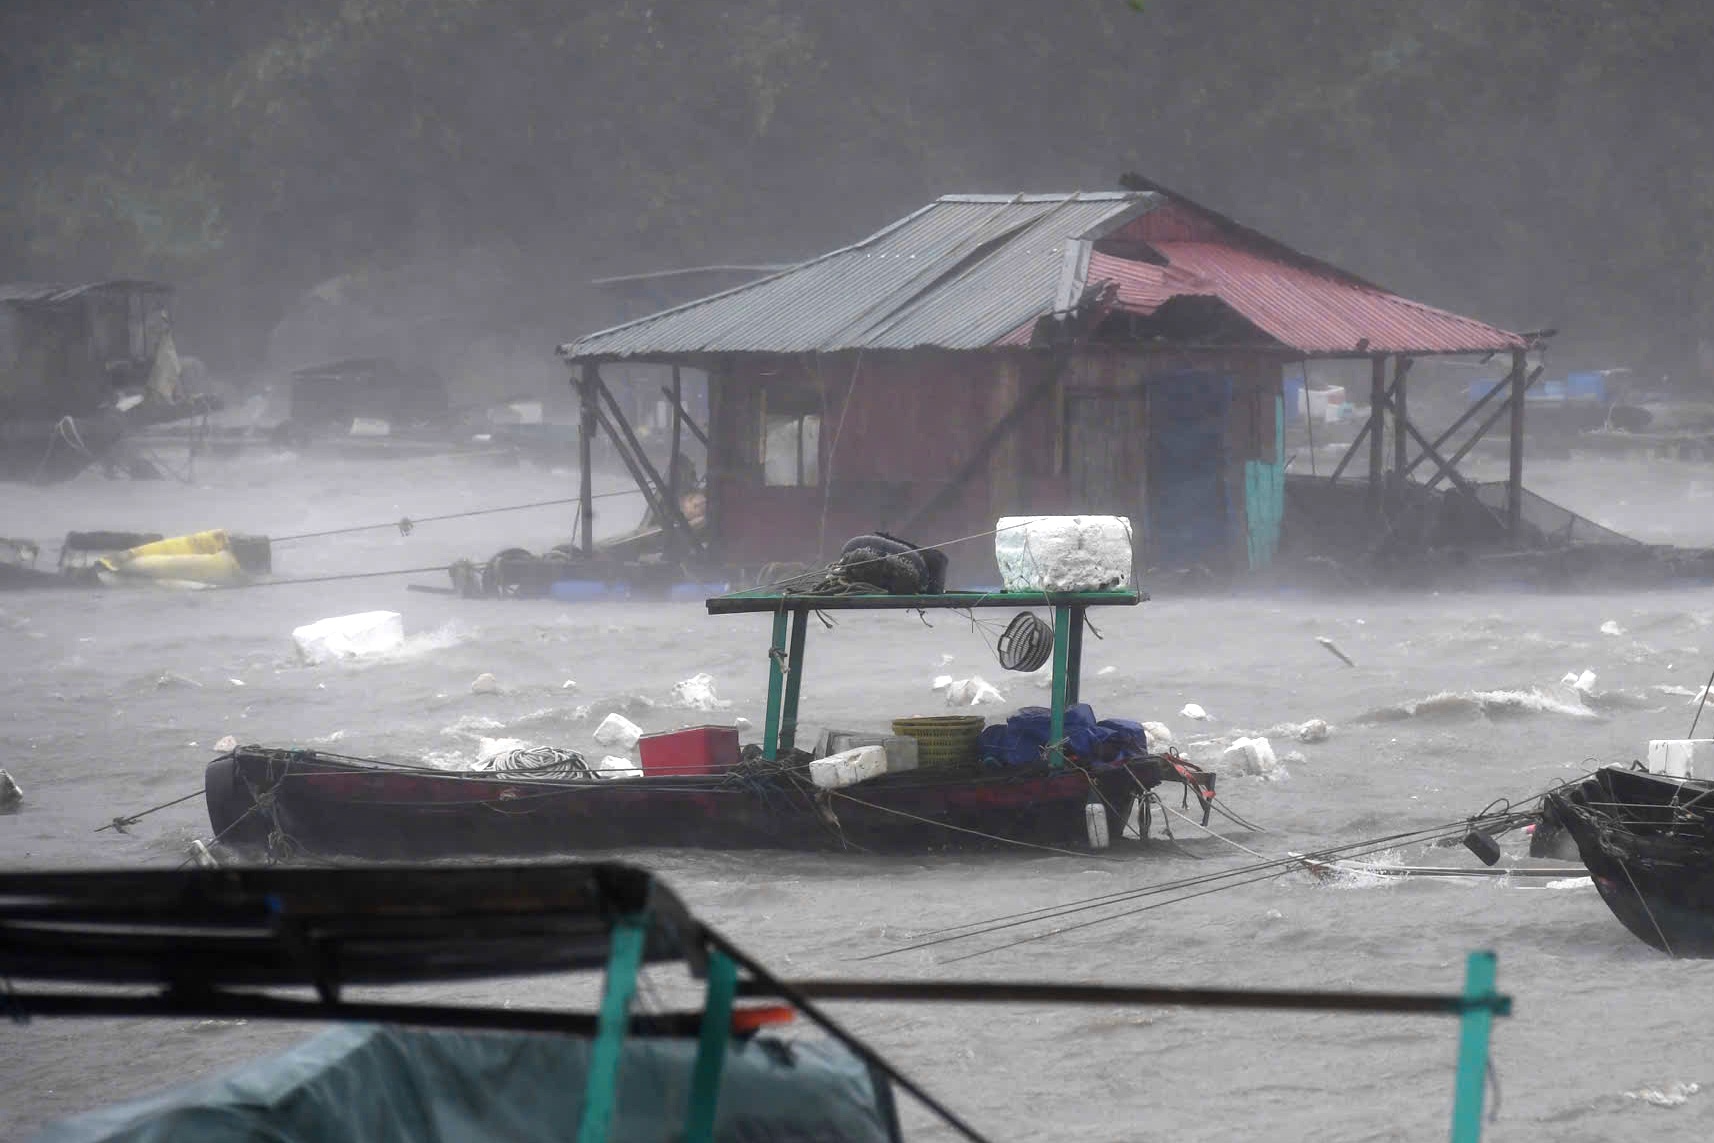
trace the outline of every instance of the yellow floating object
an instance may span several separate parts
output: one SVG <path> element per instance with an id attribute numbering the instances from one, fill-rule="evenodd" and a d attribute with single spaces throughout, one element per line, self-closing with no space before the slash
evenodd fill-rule
<path id="1" fill-rule="evenodd" d="M 98 561 L 99 569 L 118 578 L 224 586 L 246 582 L 246 574 L 231 549 L 227 531 L 218 529 L 155 541 Z"/>

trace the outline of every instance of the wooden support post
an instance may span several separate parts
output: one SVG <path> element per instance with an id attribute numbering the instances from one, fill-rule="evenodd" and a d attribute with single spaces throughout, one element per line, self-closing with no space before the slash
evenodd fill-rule
<path id="1" fill-rule="evenodd" d="M 586 362 L 581 368 L 581 376 L 574 382 L 579 388 L 581 417 L 580 421 L 579 450 L 581 485 L 579 514 L 581 526 L 581 550 L 585 556 L 593 555 L 593 474 L 592 451 L 597 422 L 597 407 L 594 389 L 597 366 Z"/>
<path id="2" fill-rule="evenodd" d="M 1431 489 L 1457 465 L 1487 434 L 1510 407 L 1509 399 L 1499 404 L 1458 451 L 1438 469 L 1425 486 Z M 1526 392 L 1540 375 L 1543 370 L 1539 367 L 1531 372 L 1525 383 Z M 1493 392 L 1499 392 L 1507 388 L 1506 382 L 1502 382 Z"/>
<path id="3" fill-rule="evenodd" d="M 1519 543 L 1522 536 L 1522 488 L 1523 470 L 1526 354 L 1523 349 L 1513 350 L 1513 363 L 1510 377 L 1511 397 L 1510 448 L 1507 505 L 1507 529 L 1513 543 Z"/>
<path id="4" fill-rule="evenodd" d="M 662 386 L 661 391 L 669 400 L 673 400 L 681 422 L 699 441 L 706 448 L 709 443 L 708 435 L 683 406 L 682 401 L 676 398 L 673 390 Z"/>
<path id="5" fill-rule="evenodd" d="M 649 487 L 664 489 L 665 483 L 648 458 L 621 411 L 611 392 L 597 375 L 594 383 L 599 395 L 606 403 L 612 415 L 612 421 L 604 421 L 610 433 L 622 434 L 622 440 L 616 438 L 616 444 L 620 445 L 622 454 L 628 449 L 631 455 L 626 457 L 626 464 L 636 473 L 639 469 L 643 475 L 638 477 L 639 488 L 651 499 L 655 499 Z M 670 534 L 678 534 L 687 546 L 700 556 L 704 547 L 675 500 L 661 497 L 659 504 L 652 504 L 660 514 L 661 524 Z"/>
<path id="6" fill-rule="evenodd" d="M 611 929 L 609 960 L 597 1032 L 590 1050 L 584 1098 L 577 1138 L 578 1143 L 606 1143 L 617 1102 L 617 1089 L 624 1042 L 630 1025 L 630 1006 L 637 990 L 639 970 L 642 964 L 649 922 L 646 914 L 620 916 Z"/>
<path id="7" fill-rule="evenodd" d="M 1455 1095 L 1451 1132 L 1452 1143 L 1476 1143 L 1480 1139 L 1484 1099 L 1489 1065 L 1489 1047 L 1493 1020 L 1502 1003 L 1495 991 L 1496 975 L 1496 957 L 1492 951 L 1478 951 L 1468 955 L 1455 1080 Z"/>
<path id="8" fill-rule="evenodd" d="M 1067 661 L 1066 702 L 1069 706 L 1080 701 L 1081 660 L 1086 608 L 1081 606 L 1074 606 L 1069 609 L 1071 614 Z"/>
<path id="9" fill-rule="evenodd" d="M 1371 394 L 1368 433 L 1370 449 L 1367 500 L 1367 514 L 1372 522 L 1378 522 L 1383 512 L 1382 488 L 1383 464 L 1383 419 L 1387 408 L 1386 389 L 1386 359 L 1384 355 L 1374 355 L 1371 359 Z"/>
<path id="10" fill-rule="evenodd" d="M 808 611 L 800 609 L 793 612 L 789 646 L 787 656 L 784 693 L 781 711 L 778 745 L 781 750 L 794 749 L 798 717 L 799 698 L 804 674 L 804 657 L 809 616 Z"/>
<path id="11" fill-rule="evenodd" d="M 1400 355 L 1395 358 L 1391 403 L 1394 416 L 1394 451 L 1392 479 L 1395 486 L 1402 486 L 1408 448 L 1408 422 L 1406 378 L 1412 363 L 1410 358 Z"/>
<path id="12" fill-rule="evenodd" d="M 681 494 L 680 454 L 682 429 L 682 390 L 680 368 L 676 364 L 671 367 L 672 382 L 670 395 L 672 408 L 671 441 L 671 450 L 668 464 L 667 491 L 668 498 L 677 503 Z"/>
<path id="13" fill-rule="evenodd" d="M 1444 431 L 1433 442 L 1434 449 L 1438 450 L 1445 446 L 1460 429 L 1473 418 L 1504 389 L 1504 385 L 1496 385 L 1474 402 Z M 1406 467 L 1403 474 L 1407 476 L 1429 458 L 1429 452 L 1423 452 Z"/>

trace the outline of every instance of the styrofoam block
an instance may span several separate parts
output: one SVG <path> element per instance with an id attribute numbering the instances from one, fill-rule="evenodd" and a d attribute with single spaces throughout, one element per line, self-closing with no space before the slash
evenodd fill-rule
<path id="1" fill-rule="evenodd" d="M 1648 749 L 1648 768 L 1651 772 L 1675 777 L 1714 778 L 1714 739 L 1694 740 L 1651 740 Z"/>
<path id="2" fill-rule="evenodd" d="M 824 748 L 817 751 L 818 756 L 825 757 L 848 752 L 863 747 L 880 745 L 887 753 L 887 772 L 895 773 L 918 769 L 918 741 L 914 737 L 842 731 L 827 731 L 823 737 Z"/>
<path id="3" fill-rule="evenodd" d="M 1251 738 L 1238 738 L 1223 751 L 1222 768 L 1228 772 L 1238 775 L 1259 776 L 1272 781 L 1290 776 L 1279 761 L 1268 739 L 1264 737 Z"/>
<path id="4" fill-rule="evenodd" d="M 606 756 L 595 767 L 597 775 L 603 779 L 626 779 L 642 777 L 644 772 L 638 765 L 627 758 L 615 756 Z"/>
<path id="5" fill-rule="evenodd" d="M 1174 740 L 1173 735 L 1169 727 L 1159 721 L 1147 721 L 1142 724 L 1145 734 L 1147 744 L 1151 748 L 1172 746 Z"/>
<path id="6" fill-rule="evenodd" d="M 352 658 L 388 652 L 399 648 L 405 640 L 401 614 L 389 611 L 372 611 L 323 619 L 294 629 L 292 637 L 300 658 L 312 665 L 339 659 Z"/>
<path id="7" fill-rule="evenodd" d="M 888 773 L 888 759 L 886 749 L 879 745 L 861 747 L 810 762 L 810 778 L 815 786 L 825 789 L 839 789 Z"/>
<path id="8" fill-rule="evenodd" d="M 622 715 L 610 712 L 594 732 L 594 740 L 601 745 L 628 751 L 634 749 L 642 734 L 642 729 Z"/>
<path id="9" fill-rule="evenodd" d="M 1198 721 L 1209 721 L 1212 717 L 1197 703 L 1187 703 L 1179 713 L 1183 717 Z"/>
<path id="10" fill-rule="evenodd" d="M 973 676 L 967 679 L 954 681 L 945 689 L 946 703 L 950 706 L 968 706 L 1005 703 L 1005 698 L 1000 691 L 980 676 Z"/>
<path id="11" fill-rule="evenodd" d="M 1095 591 L 1122 587 L 1130 581 L 1133 561 L 1132 532 L 1128 518 L 1116 516 L 1042 516 L 1038 517 L 1005 517 L 998 520 L 995 536 L 996 559 L 1005 591 Z"/>
<path id="12" fill-rule="evenodd" d="M 674 684 L 672 688 L 672 705 L 688 709 L 706 712 L 728 708 L 733 704 L 717 697 L 713 677 L 705 673 L 699 673 Z"/>

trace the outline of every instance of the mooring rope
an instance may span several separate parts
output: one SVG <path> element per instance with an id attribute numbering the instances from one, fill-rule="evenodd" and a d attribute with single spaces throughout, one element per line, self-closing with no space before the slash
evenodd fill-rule
<path id="1" fill-rule="evenodd" d="M 347 527 L 271 538 L 271 543 L 276 544 L 383 529 L 396 528 L 404 536 L 409 536 L 417 525 L 500 513 L 572 504 L 581 505 L 581 496 L 413 518 L 405 515 L 396 521 Z M 622 489 L 591 495 L 592 500 L 641 495 L 637 489 Z"/>

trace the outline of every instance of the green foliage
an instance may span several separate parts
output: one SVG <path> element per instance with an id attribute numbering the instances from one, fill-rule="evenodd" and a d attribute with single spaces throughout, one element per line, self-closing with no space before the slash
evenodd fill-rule
<path id="1" fill-rule="evenodd" d="M 945 191 L 1099 188 L 1133 168 L 1392 287 L 1521 328 L 1552 324 L 1623 355 L 1666 344 L 1679 357 L 1714 324 L 1714 133 L 1706 58 L 1714 40 L 1714 7 L 1691 0 L 1438 0 L 1432 6 L 1373 0 L 1166 2 L 963 0 L 722 0 L 250 0 L 159 0 L 149 5 L 21 0 L 0 7 L 0 63 L 13 96 L 0 142 L 0 256 L 10 277 L 148 273 L 221 294 L 228 311 L 263 331 L 293 294 L 335 276 L 449 262 L 471 249 L 504 259 L 519 288 L 494 309 L 569 337 L 587 324 L 577 307 L 581 283 L 603 274 L 718 260 L 773 260 L 819 253 Z"/>

